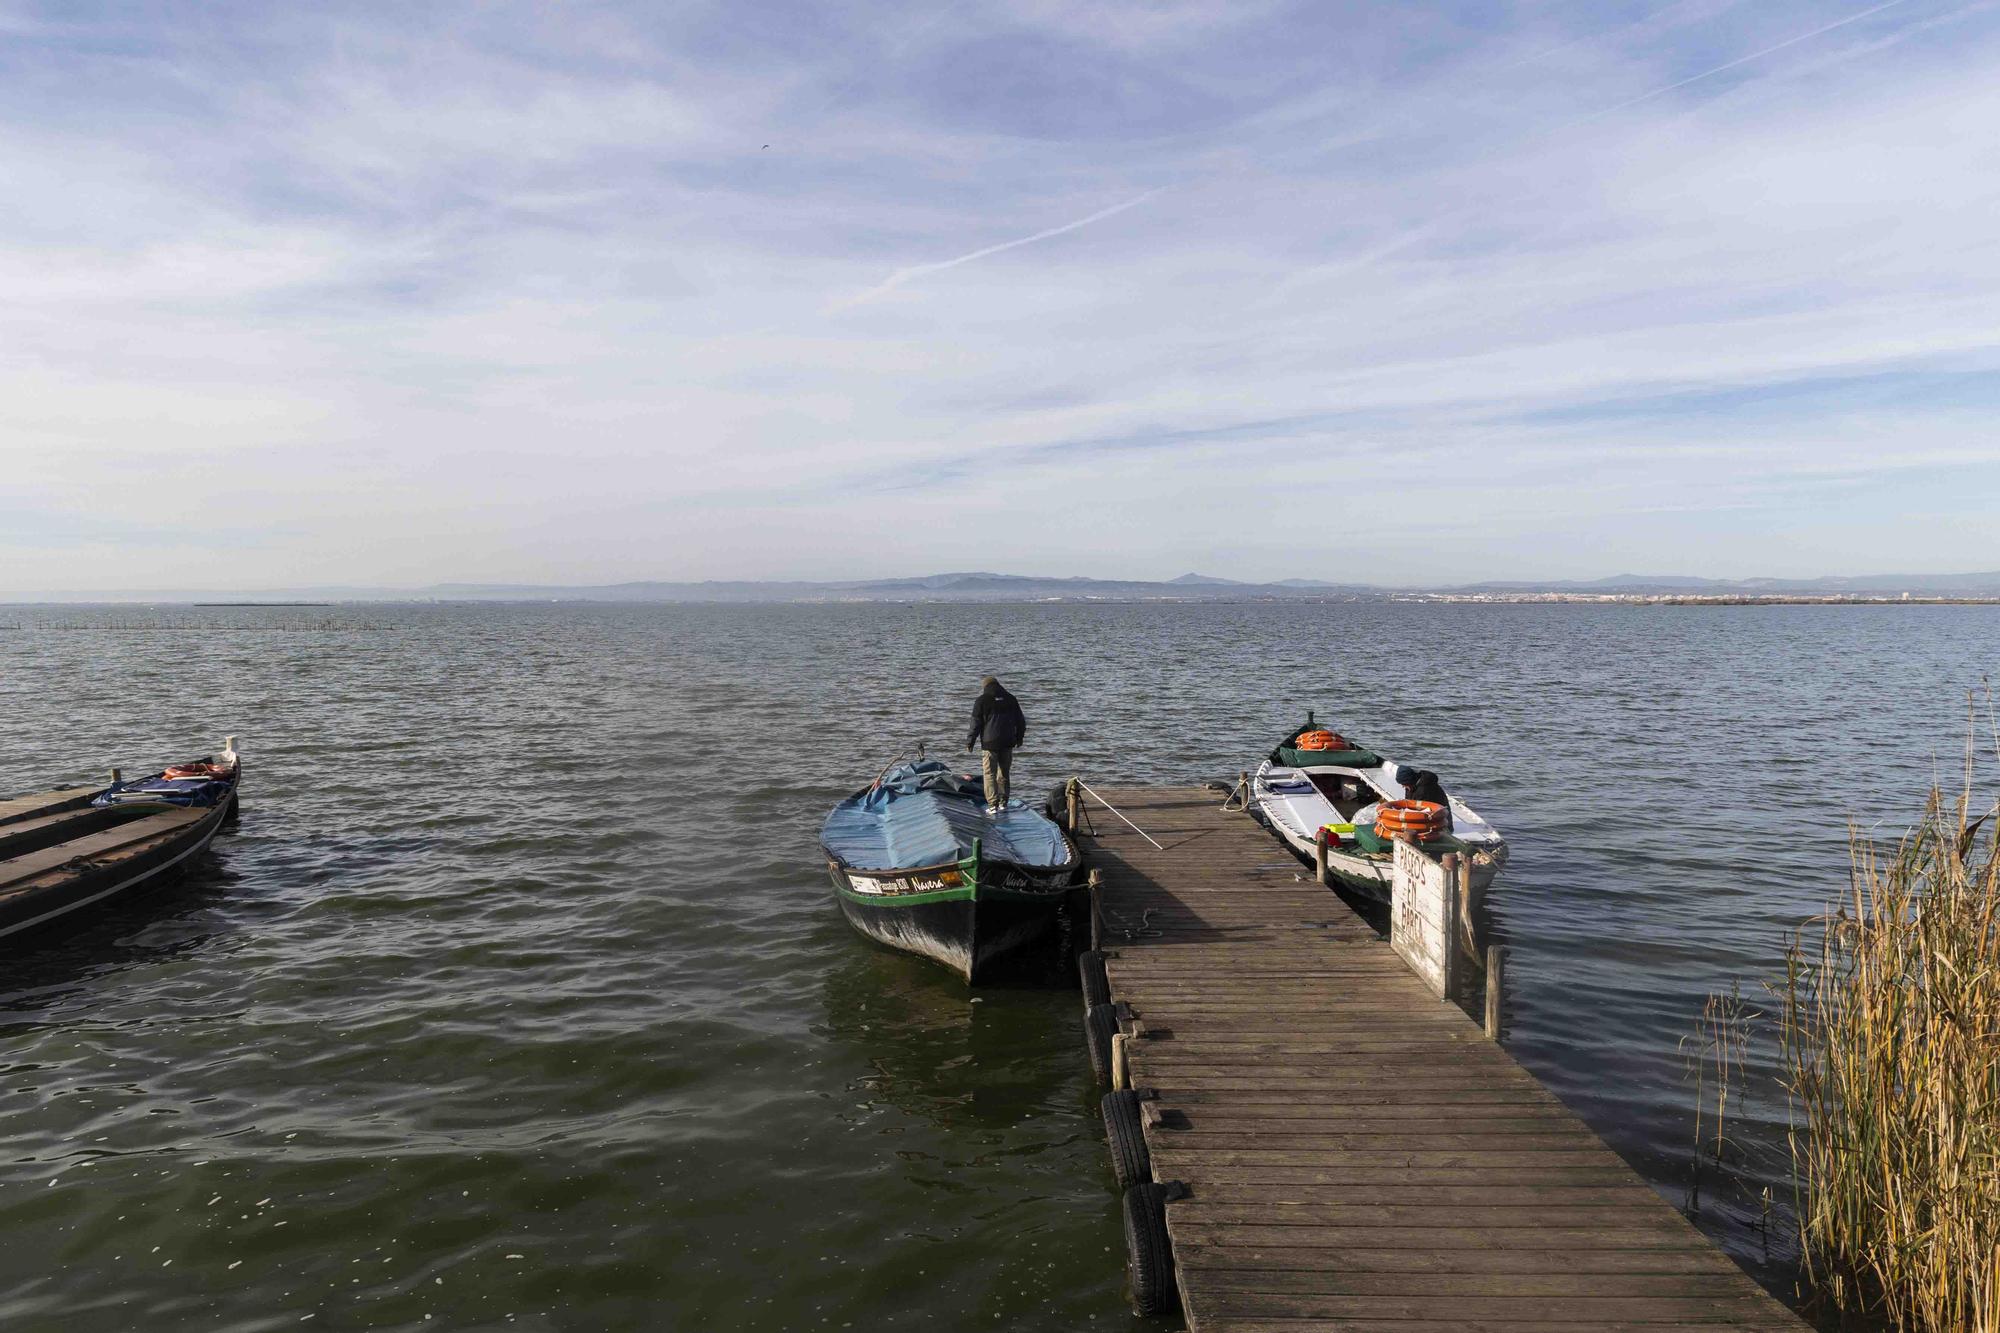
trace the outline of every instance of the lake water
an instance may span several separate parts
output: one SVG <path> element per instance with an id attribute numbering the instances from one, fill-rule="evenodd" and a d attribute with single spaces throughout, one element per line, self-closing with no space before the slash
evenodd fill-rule
<path id="1" fill-rule="evenodd" d="M 1349 736 L 1435 768 L 1511 838 L 1513 859 L 1491 898 L 1496 937 L 1511 946 L 1509 1048 L 1678 1203 L 1689 1181 L 1693 1094 L 1677 1049 L 1711 992 L 1739 982 L 1756 1008 L 1789 929 L 1845 882 L 1847 822 L 1894 831 L 1963 752 L 1966 691 L 2000 663 L 2000 608 L 1060 604 L 1024 606 L 464 606 L 223 609 L 0 608 L 0 787 L 21 792 L 186 757 L 236 732 L 247 761 L 241 824 L 180 884 L 0 961 L 0 1324 L 15 1329 L 529 1328 L 1068 1330 L 1127 1326 L 1118 1215 L 1071 991 L 1023 984 L 971 993 L 942 969 L 867 945 L 841 922 L 815 850 L 818 820 L 909 741 L 954 750 L 979 675 L 994 670 L 1022 697 L 1032 724 L 1015 783 L 1036 792 L 1065 776 L 1176 783 L 1234 774 L 1312 706 Z M 1761 1229 L 1757 1193 L 1783 1176 L 1782 1104 L 1763 1099 L 1733 1128 L 1737 1182 L 1710 1181 L 1698 1221 L 1769 1282 L 1788 1284 L 1785 1219 Z"/>

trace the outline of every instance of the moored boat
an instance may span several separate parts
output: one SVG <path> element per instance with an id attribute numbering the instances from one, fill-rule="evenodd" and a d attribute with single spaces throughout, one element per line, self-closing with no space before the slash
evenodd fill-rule
<path id="1" fill-rule="evenodd" d="M 66 919 L 176 872 L 206 847 L 235 811 L 242 765 L 231 736 L 222 752 L 136 779 L 115 778 L 110 787 L 66 789 L 0 801 L 0 936 L 8 936 Z"/>
<path id="2" fill-rule="evenodd" d="M 972 983 L 995 961 L 1051 933 L 1081 878 L 1081 856 L 1066 832 L 1042 813 L 1013 800 L 996 813 L 988 811 L 979 780 L 954 774 L 945 764 L 921 758 L 889 768 L 878 780 L 838 804 L 825 821 L 820 840 L 841 909 L 856 930 L 886 945 L 944 963 Z"/>
<path id="3" fill-rule="evenodd" d="M 1315 724 L 1309 713 L 1308 722 L 1280 741 L 1252 775 L 1248 800 L 1263 821 L 1287 846 L 1306 859 L 1315 858 L 1318 841 L 1325 838 L 1327 871 L 1344 887 L 1371 900 L 1386 901 L 1390 895 L 1394 839 L 1405 836 L 1433 855 L 1456 852 L 1469 858 L 1471 889 L 1482 894 L 1506 863 L 1509 848 L 1499 832 L 1463 800 L 1443 792 L 1434 774 L 1399 763 Z"/>

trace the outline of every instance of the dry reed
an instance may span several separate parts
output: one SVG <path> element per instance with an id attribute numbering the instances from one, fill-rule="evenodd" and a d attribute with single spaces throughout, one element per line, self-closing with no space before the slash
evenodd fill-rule
<path id="1" fill-rule="evenodd" d="M 1742 1083 L 1752 1025 L 1763 1015 L 1744 1006 L 1739 990 L 1734 987 L 1728 992 L 1711 992 L 1694 1031 L 1678 1043 L 1688 1081 L 1693 1084 L 1695 1105 L 1692 1174 L 1686 1208 L 1691 1216 L 1700 1212 L 1702 1188 L 1707 1166 L 1723 1167 L 1730 1144 L 1727 1131 L 1732 1096 Z"/>
<path id="2" fill-rule="evenodd" d="M 2000 848 L 1992 812 L 1973 818 L 1971 797 L 1948 801 L 1934 788 L 1922 819 L 1889 856 L 1859 831 L 1852 836 L 1851 890 L 1835 910 L 1806 924 L 1790 941 L 1779 996 L 1784 1073 L 1793 1104 L 1791 1134 L 1801 1245 L 1808 1278 L 1841 1311 L 1872 1312 L 1913 1333 L 2000 1333 Z M 1965 792 L 1972 791 L 1969 751 Z"/>

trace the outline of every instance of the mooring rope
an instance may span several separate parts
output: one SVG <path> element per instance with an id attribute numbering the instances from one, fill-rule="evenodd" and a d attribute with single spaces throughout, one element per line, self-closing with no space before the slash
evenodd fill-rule
<path id="1" fill-rule="evenodd" d="M 1080 779 L 1076 779 L 1080 789 L 1088 793 L 1108 810 L 1119 818 L 1158 850 L 1165 851 L 1164 846 L 1159 843 Z"/>
<path id="2" fill-rule="evenodd" d="M 1139 938 L 1158 938 L 1164 936 L 1164 931 L 1150 927 L 1150 919 L 1155 909 L 1149 907 L 1142 909 L 1140 922 L 1136 927 L 1126 924 L 1126 918 L 1121 915 L 1107 920 L 1107 924 L 1121 933 L 1126 941 L 1130 941 Z"/>
<path id="3" fill-rule="evenodd" d="M 883 777 L 898 763 L 908 756 L 910 752 L 907 748 L 900 751 L 883 766 L 872 783 L 871 787 L 879 786 Z M 916 757 L 920 762 L 925 756 L 925 745 L 919 742 L 916 746 Z"/>

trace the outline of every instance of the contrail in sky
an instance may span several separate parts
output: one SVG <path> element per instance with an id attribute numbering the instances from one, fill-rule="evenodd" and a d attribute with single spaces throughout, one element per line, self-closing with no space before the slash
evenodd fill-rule
<path id="1" fill-rule="evenodd" d="M 1906 0 L 1887 0 L 1885 2 L 1823 26 L 1652 91 L 1594 114 L 1590 119 L 1612 114 L 1805 41 L 1902 4 Z"/>
<path id="2" fill-rule="evenodd" d="M 1162 189 L 1157 188 L 1120 203 L 1067 223 L 1026 236 L 988 246 L 947 260 L 911 266 L 896 271 L 876 286 L 840 304 L 836 310 L 870 302 L 918 278 L 957 267 L 988 256 L 1035 243 L 1077 230 L 1135 207 L 1160 193 Z"/>

